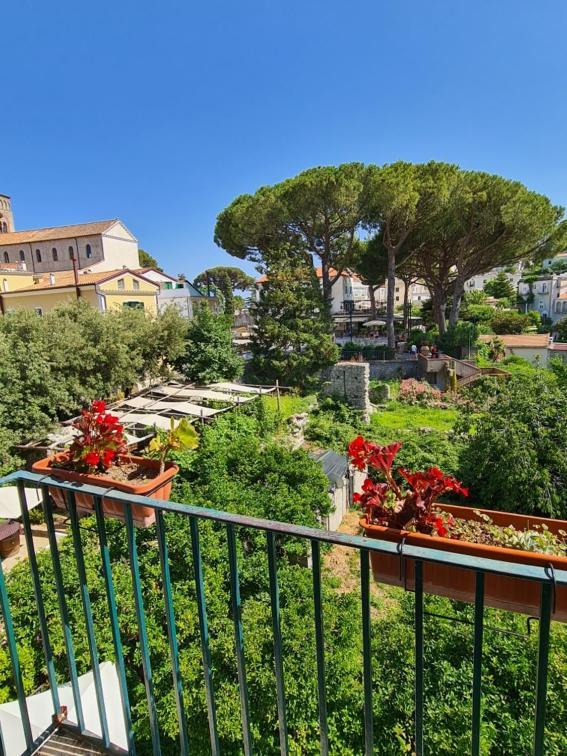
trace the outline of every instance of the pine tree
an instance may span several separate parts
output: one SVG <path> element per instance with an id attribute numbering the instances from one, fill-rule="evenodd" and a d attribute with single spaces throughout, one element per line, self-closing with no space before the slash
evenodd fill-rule
<path id="1" fill-rule="evenodd" d="M 230 319 L 224 315 L 214 315 L 206 305 L 201 305 L 196 311 L 188 327 L 185 352 L 176 365 L 188 380 L 201 384 L 225 380 L 231 380 L 237 377 L 242 373 L 243 361 L 235 351 L 232 344 L 231 324 Z"/>
<path id="2" fill-rule="evenodd" d="M 298 386 L 303 388 L 316 381 L 318 371 L 333 364 L 338 356 L 338 350 L 333 340 L 331 319 L 313 268 L 306 261 L 299 261 L 292 255 L 283 255 L 267 269 L 267 278 L 260 295 L 260 300 L 253 307 L 253 315 L 256 325 L 252 345 L 253 358 L 251 368 L 258 379 L 272 384 L 277 378 L 284 385 Z"/>

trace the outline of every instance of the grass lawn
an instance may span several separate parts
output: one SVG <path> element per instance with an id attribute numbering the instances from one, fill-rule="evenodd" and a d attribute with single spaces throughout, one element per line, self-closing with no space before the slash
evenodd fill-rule
<path id="1" fill-rule="evenodd" d="M 457 410 L 450 409 L 431 408 L 412 406 L 394 400 L 389 402 L 386 408 L 382 410 L 378 410 L 371 415 L 371 425 L 375 430 L 392 431 L 407 429 L 412 430 L 426 427 L 441 432 L 451 431 L 457 417 Z"/>
<path id="2" fill-rule="evenodd" d="M 295 395 L 287 394 L 280 396 L 280 411 L 281 419 L 284 420 L 295 414 L 306 412 L 315 402 L 315 397 L 311 395 L 305 397 Z M 277 397 L 273 394 L 262 397 L 267 414 L 271 417 L 277 415 Z"/>

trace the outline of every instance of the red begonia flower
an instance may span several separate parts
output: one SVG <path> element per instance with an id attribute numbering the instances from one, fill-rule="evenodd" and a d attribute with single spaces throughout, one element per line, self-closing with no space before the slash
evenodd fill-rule
<path id="1" fill-rule="evenodd" d="M 92 403 L 91 408 L 92 412 L 97 413 L 104 413 L 106 409 L 106 404 L 104 401 L 100 400 L 94 400 Z"/>
<path id="2" fill-rule="evenodd" d="M 100 460 L 100 455 L 96 452 L 90 452 L 85 455 L 84 460 L 87 465 L 91 466 L 95 466 L 99 464 Z"/>

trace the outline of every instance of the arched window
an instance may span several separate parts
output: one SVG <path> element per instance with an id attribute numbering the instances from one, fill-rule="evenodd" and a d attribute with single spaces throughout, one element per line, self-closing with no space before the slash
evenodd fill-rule
<path id="1" fill-rule="evenodd" d="M 25 254 L 24 250 L 20 250 L 19 253 L 19 257 L 21 262 L 25 262 Z"/>
<path id="2" fill-rule="evenodd" d="M 53 261 L 58 261 L 58 253 L 56 248 L 52 248 L 52 257 Z"/>
<path id="3" fill-rule="evenodd" d="M 86 246 L 86 255 L 87 259 L 90 259 L 92 256 L 92 251 L 91 246 L 92 245 L 88 244 Z"/>
<path id="4" fill-rule="evenodd" d="M 36 257 L 36 261 L 39 263 L 43 262 L 42 261 L 41 251 L 38 249 L 35 250 Z"/>
<path id="5" fill-rule="evenodd" d="M 6 250 L 3 255 L 4 261 L 5 263 L 9 263 L 9 254 Z"/>
<path id="6" fill-rule="evenodd" d="M 74 253 L 74 248 L 73 246 L 69 246 L 68 248 L 69 258 L 72 259 L 73 259 Z"/>

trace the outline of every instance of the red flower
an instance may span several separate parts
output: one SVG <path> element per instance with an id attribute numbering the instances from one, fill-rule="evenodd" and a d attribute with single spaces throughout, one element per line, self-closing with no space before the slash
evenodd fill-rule
<path id="1" fill-rule="evenodd" d="M 90 466 L 95 466 L 99 464 L 100 460 L 100 456 L 97 452 L 91 451 L 86 454 L 84 458 L 85 463 Z"/>
<path id="2" fill-rule="evenodd" d="M 348 454 L 354 467 L 361 471 L 365 469 L 367 463 L 367 459 L 371 445 L 367 442 L 360 435 L 351 442 L 348 447 Z"/>
<path id="3" fill-rule="evenodd" d="M 100 400 L 95 400 L 94 402 L 93 400 L 91 407 L 91 411 L 95 413 L 104 413 L 106 409 L 106 404 L 104 401 Z"/>
<path id="4" fill-rule="evenodd" d="M 104 417 L 104 423 L 107 425 L 111 426 L 117 424 L 119 419 L 118 416 L 115 416 L 110 414 L 106 414 Z"/>
<path id="5" fill-rule="evenodd" d="M 114 451 L 111 450 L 107 450 L 103 452 L 103 464 L 105 467 L 109 467 L 114 459 L 116 455 Z"/>
<path id="6" fill-rule="evenodd" d="M 372 450 L 367 462 L 372 466 L 380 470 L 386 475 L 390 473 L 396 456 L 401 447 L 401 442 L 396 442 L 386 446 L 380 446 L 372 444 Z"/>

